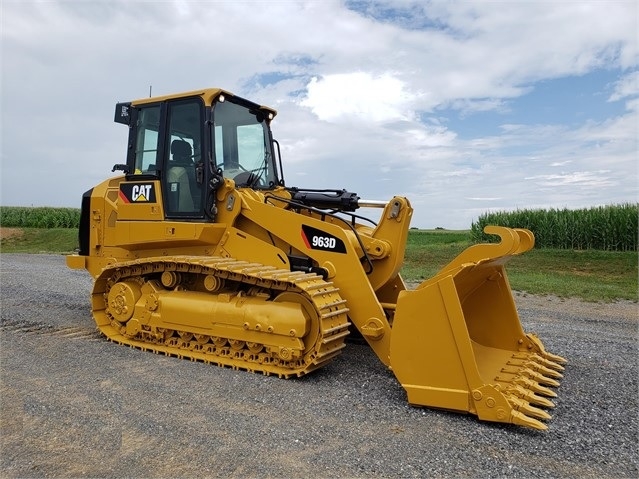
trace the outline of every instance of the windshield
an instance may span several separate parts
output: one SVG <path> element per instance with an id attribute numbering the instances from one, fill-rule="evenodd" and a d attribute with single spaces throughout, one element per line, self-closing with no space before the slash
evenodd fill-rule
<path id="1" fill-rule="evenodd" d="M 269 132 L 267 123 L 264 119 L 264 111 L 250 109 L 228 99 L 215 104 L 213 113 L 214 123 L 213 139 L 216 167 L 222 170 L 224 177 L 235 180 L 236 185 L 261 188 L 271 188 L 277 184 Z"/>

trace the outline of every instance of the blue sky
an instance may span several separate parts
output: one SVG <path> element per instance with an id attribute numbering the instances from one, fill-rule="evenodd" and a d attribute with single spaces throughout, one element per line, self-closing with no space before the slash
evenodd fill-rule
<path id="1" fill-rule="evenodd" d="M 622 115 L 625 109 L 623 100 L 609 101 L 614 84 L 623 73 L 619 70 L 597 70 L 587 74 L 546 80 L 531 85 L 529 91 L 521 96 L 505 101 L 501 108 L 487 111 L 466 113 L 457 109 L 447 108 L 438 113 L 447 120 L 447 126 L 465 139 L 481 136 L 498 134 L 500 125 L 505 123 L 520 124 L 563 124 L 574 128 L 587 121 L 599 122 L 611 117 Z"/>
<path id="2" fill-rule="evenodd" d="M 578 208 L 637 201 L 639 105 L 639 8 L 634 1 L 493 2 L 395 1 L 380 2 L 324 0 L 300 1 L 99 1 L 84 2 L 4 0 L 1 5 L 2 120 L 0 204 L 9 205 L 79 206 L 82 193 L 110 175 L 112 165 L 124 161 L 126 130 L 112 122 L 114 103 L 147 96 L 151 84 L 155 95 L 216 86 L 279 110 L 272 127 L 282 149 L 286 180 L 289 186 L 348 189 L 367 199 L 389 199 L 395 194 L 408 197 L 415 208 L 413 227 L 465 229 L 484 211 L 524 208 Z"/>

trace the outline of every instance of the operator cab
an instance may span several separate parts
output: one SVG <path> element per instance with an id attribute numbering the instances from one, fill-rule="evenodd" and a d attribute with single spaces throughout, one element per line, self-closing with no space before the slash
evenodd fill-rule
<path id="1" fill-rule="evenodd" d="M 175 95 L 155 99 L 151 98 L 130 103 L 117 103 L 114 121 L 128 125 L 130 129 L 126 164 L 114 165 L 114 170 L 122 170 L 126 175 L 126 182 L 160 182 L 161 195 L 155 194 L 156 199 L 163 201 L 165 216 L 172 219 L 214 219 L 215 191 L 225 178 L 233 180 L 237 188 L 270 189 L 282 184 L 274 158 L 270 124 L 275 112 L 220 90 L 206 90 L 195 94 Z"/>
<path id="2" fill-rule="evenodd" d="M 269 125 L 269 113 L 255 108 L 248 108 L 244 105 L 226 99 L 222 94 L 213 108 L 213 123 L 212 138 L 216 168 L 220 170 L 225 178 L 233 179 L 238 187 L 247 186 L 253 188 L 272 188 L 279 183 L 273 161 L 273 151 Z"/>

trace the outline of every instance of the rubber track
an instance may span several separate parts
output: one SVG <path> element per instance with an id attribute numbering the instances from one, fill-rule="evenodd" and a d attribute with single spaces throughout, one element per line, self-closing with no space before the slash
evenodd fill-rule
<path id="1" fill-rule="evenodd" d="M 261 372 L 266 375 L 274 374 L 285 378 L 304 375 L 324 365 L 337 356 L 344 347 L 349 324 L 345 302 L 339 294 L 339 290 L 319 275 L 286 270 L 260 264 L 219 257 L 183 256 L 147 258 L 116 264 L 105 269 L 95 282 L 93 293 L 93 315 L 99 329 L 109 340 L 147 351 L 254 372 Z M 227 281 L 233 281 L 270 290 L 273 296 L 285 291 L 301 294 L 314 306 L 319 320 L 319 333 L 315 344 L 298 360 L 286 361 L 265 352 L 257 354 L 247 349 L 235 350 L 227 346 L 222 348 L 214 347 L 212 343 L 201 344 L 196 341 L 183 342 L 177 336 L 161 342 L 143 331 L 133 338 L 124 335 L 122 326 L 112 319 L 108 312 L 106 299 L 112 286 L 123 279 L 143 278 L 151 274 L 155 276 L 165 271 L 173 271 L 193 274 L 214 275 Z"/>

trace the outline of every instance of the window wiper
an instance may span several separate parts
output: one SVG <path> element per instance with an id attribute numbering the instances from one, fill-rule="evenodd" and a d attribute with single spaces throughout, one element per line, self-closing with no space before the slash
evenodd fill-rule
<path id="1" fill-rule="evenodd" d="M 252 170 L 251 175 L 247 181 L 247 184 L 252 188 L 258 187 L 261 180 L 265 185 L 266 181 L 266 178 L 262 178 L 265 173 L 266 173 L 268 164 L 269 155 L 268 151 L 265 151 L 264 159 L 261 166 L 256 169 Z M 259 174 L 256 173 L 259 172 Z"/>

